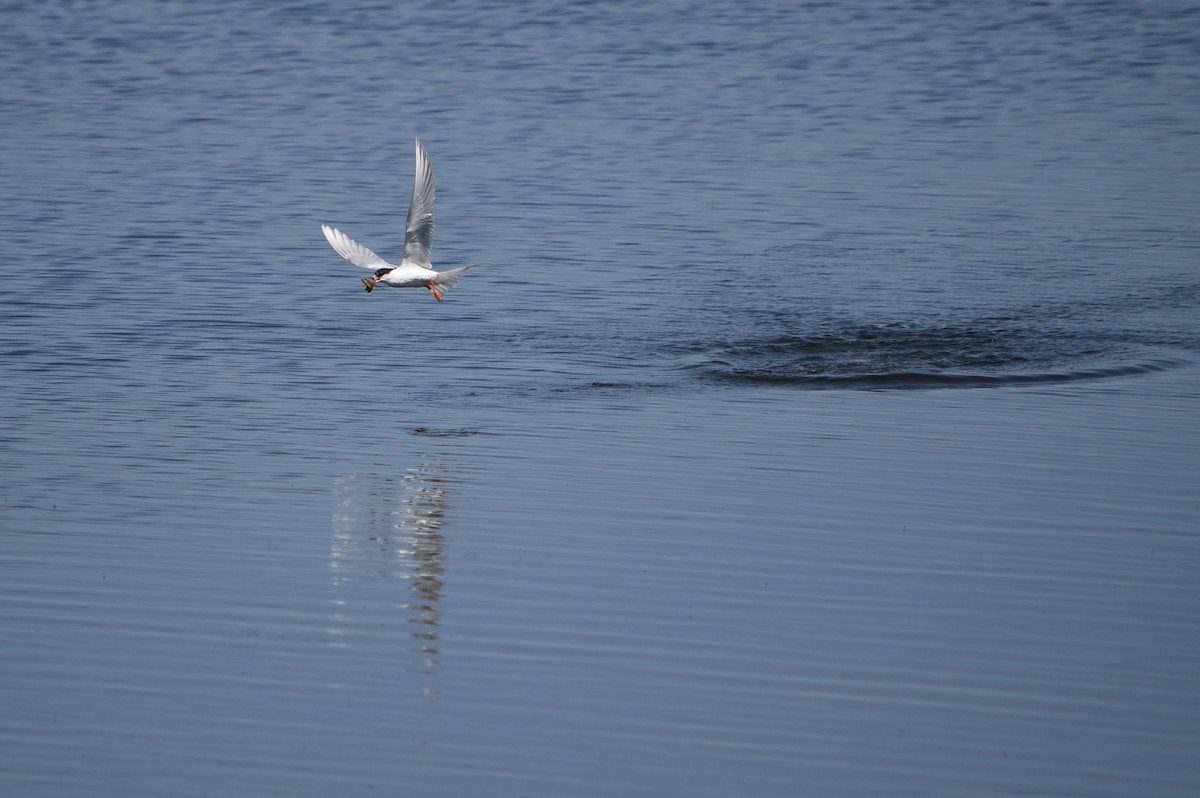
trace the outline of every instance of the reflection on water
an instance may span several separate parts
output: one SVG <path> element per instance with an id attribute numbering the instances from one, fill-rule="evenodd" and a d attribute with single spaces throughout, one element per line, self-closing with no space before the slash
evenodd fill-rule
<path id="1" fill-rule="evenodd" d="M 442 452 L 434 452 L 398 473 L 385 465 L 360 473 L 348 473 L 335 480 L 330 559 L 332 597 L 336 609 L 332 632 L 339 645 L 350 646 L 349 634 L 372 623 L 377 609 L 399 609 L 410 628 L 411 650 L 419 656 L 418 671 L 436 673 L 439 665 L 438 630 L 443 587 L 445 539 L 442 533 L 455 478 Z M 373 589 L 378 580 L 407 580 L 407 595 L 393 596 Z"/>

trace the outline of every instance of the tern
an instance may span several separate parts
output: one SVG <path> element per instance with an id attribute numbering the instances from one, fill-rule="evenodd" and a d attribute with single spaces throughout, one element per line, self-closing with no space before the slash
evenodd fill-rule
<path id="1" fill-rule="evenodd" d="M 442 290 L 455 286 L 462 274 L 473 267 L 469 265 L 440 272 L 432 270 L 430 258 L 434 226 L 433 215 L 435 184 L 432 166 L 427 153 L 418 138 L 415 142 L 415 168 L 413 193 L 407 217 L 403 256 L 399 265 L 391 264 L 337 229 L 327 225 L 321 225 L 324 236 L 335 251 L 343 258 L 356 266 L 374 271 L 372 278 L 361 278 L 368 293 L 380 284 L 397 288 L 427 288 L 438 303 L 443 300 Z"/>

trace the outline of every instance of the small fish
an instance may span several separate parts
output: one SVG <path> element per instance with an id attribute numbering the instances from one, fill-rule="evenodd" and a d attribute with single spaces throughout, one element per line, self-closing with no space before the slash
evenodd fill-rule
<path id="1" fill-rule="evenodd" d="M 364 285 L 367 292 L 371 292 L 373 290 L 374 286 L 370 279 L 366 278 L 361 278 L 361 280 Z"/>

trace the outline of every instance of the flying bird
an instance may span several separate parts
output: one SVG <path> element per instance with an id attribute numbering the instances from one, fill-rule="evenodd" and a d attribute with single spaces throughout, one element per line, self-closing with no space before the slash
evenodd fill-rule
<path id="1" fill-rule="evenodd" d="M 470 269 L 470 265 L 439 272 L 432 269 L 430 258 L 434 226 L 433 213 L 435 186 L 433 171 L 428 155 L 418 138 L 415 143 L 415 169 L 413 193 L 407 218 L 403 256 L 399 265 L 389 263 L 367 248 L 333 227 L 322 225 L 324 236 L 335 251 L 343 258 L 356 266 L 374 271 L 373 277 L 361 279 L 368 293 L 378 285 L 400 288 L 427 288 L 437 301 L 443 301 L 442 290 L 455 286 L 463 273 Z"/>

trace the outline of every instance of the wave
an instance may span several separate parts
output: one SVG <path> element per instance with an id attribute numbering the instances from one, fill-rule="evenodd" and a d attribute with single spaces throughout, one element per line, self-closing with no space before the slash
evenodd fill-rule
<path id="1" fill-rule="evenodd" d="M 813 335 L 785 335 L 737 341 L 694 343 L 682 347 L 680 369 L 698 378 L 729 383 L 790 385 L 816 389 L 915 389 L 989 387 L 1070 382 L 1142 375 L 1185 366 L 1193 361 L 1163 349 L 1128 342 L 1085 339 L 1055 331 L 1032 331 L 1004 324 L 917 328 L 899 324 L 883 326 L 861 326 Z"/>

